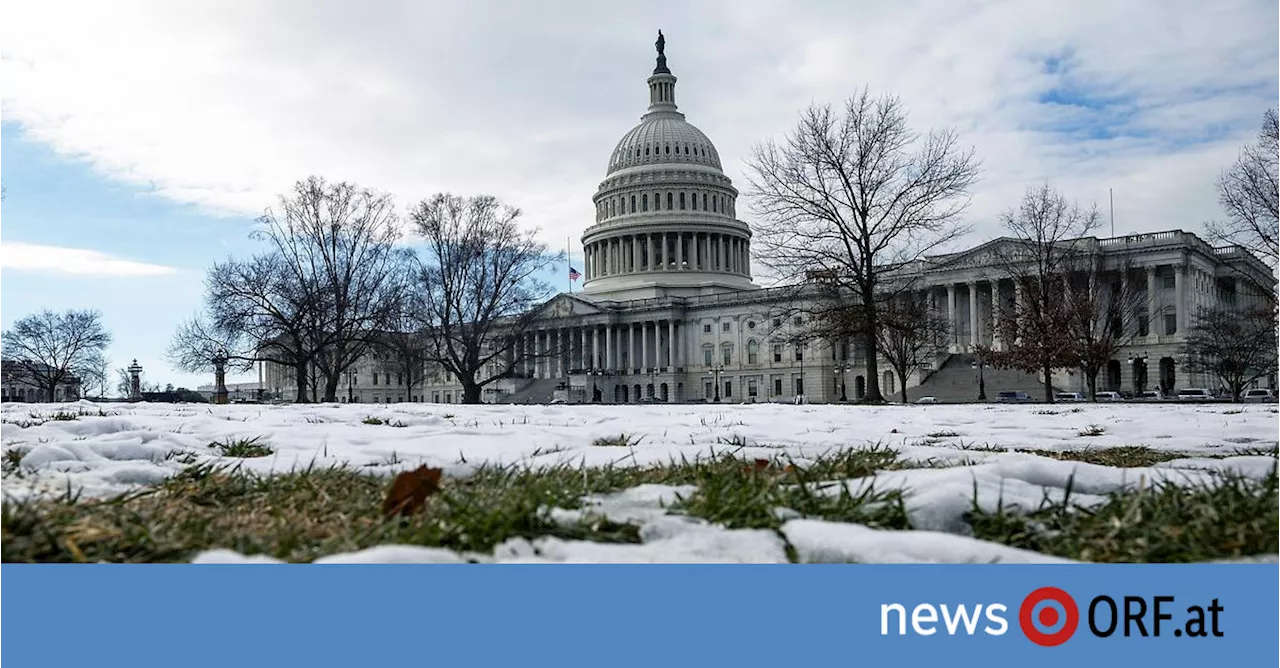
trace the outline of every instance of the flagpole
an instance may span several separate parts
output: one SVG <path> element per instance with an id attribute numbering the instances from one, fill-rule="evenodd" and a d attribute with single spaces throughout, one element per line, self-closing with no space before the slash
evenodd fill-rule
<path id="1" fill-rule="evenodd" d="M 566 237 L 566 253 L 568 260 L 568 267 L 570 270 L 567 274 L 569 289 L 569 294 L 573 293 L 572 265 L 571 242 L 571 237 Z"/>

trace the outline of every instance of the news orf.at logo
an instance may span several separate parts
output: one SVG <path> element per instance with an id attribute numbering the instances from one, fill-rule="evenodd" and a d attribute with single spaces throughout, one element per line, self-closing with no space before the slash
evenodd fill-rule
<path id="1" fill-rule="evenodd" d="M 1038 645 L 1049 647 L 1060 645 L 1070 639 L 1077 629 L 1079 622 L 1079 611 L 1074 599 L 1063 590 L 1053 587 L 1042 587 L 1029 594 L 1023 601 L 1019 610 L 1019 625 L 1027 638 Z"/>
<path id="2" fill-rule="evenodd" d="M 1132 637 L 1153 638 L 1220 638 L 1225 635 L 1220 625 L 1224 607 L 1216 597 L 1206 605 L 1196 604 L 1180 609 L 1173 596 L 1162 595 L 1148 596 L 1135 595 L 1113 596 L 1102 594 L 1093 596 L 1083 608 L 1064 589 L 1047 586 L 1035 589 L 1018 604 L 1018 627 L 1029 641 L 1041 647 L 1057 647 L 1072 639 L 1083 624 L 1094 638 Z M 1007 618 L 1012 607 L 1000 601 L 969 601 L 965 602 L 920 602 L 910 606 L 895 602 L 880 605 L 880 635 L 915 636 L 1004 636 L 1010 628 Z"/>

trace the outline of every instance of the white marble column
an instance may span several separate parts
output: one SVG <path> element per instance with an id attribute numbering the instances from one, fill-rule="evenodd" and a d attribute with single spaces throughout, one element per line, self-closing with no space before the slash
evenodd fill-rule
<path id="1" fill-rule="evenodd" d="M 1184 262 L 1174 265 L 1175 275 L 1175 306 L 1176 310 L 1175 321 L 1176 334 L 1185 335 L 1187 324 L 1186 311 L 1188 302 L 1187 298 L 1188 282 L 1187 278 L 1188 264 Z"/>
<path id="2" fill-rule="evenodd" d="M 980 342 L 979 335 L 978 300 L 977 281 L 971 281 L 968 283 L 969 297 L 969 328 L 970 332 L 969 347 L 970 351 L 974 350 Z"/>
<path id="3" fill-rule="evenodd" d="M 641 336 L 640 350 L 641 368 L 647 370 L 650 366 L 650 362 L 648 354 L 648 338 L 647 333 L 649 328 L 648 326 L 648 322 L 640 322 Z"/>
<path id="4" fill-rule="evenodd" d="M 1001 341 L 1000 326 L 1000 306 L 999 279 L 995 279 L 990 282 L 990 291 L 991 305 L 990 309 L 991 317 L 992 342 L 991 344 L 993 349 L 1000 350 L 1004 349 Z"/>
<path id="5" fill-rule="evenodd" d="M 950 283 L 946 286 L 947 294 L 947 318 L 951 332 L 950 334 L 951 344 L 949 347 L 950 352 L 956 352 L 959 340 L 959 334 L 957 314 L 957 305 L 956 288 L 954 283 Z"/>
<path id="6" fill-rule="evenodd" d="M 617 366 L 614 361 L 614 326 L 611 324 L 605 324 L 605 368 L 616 370 Z"/>
<path id="7" fill-rule="evenodd" d="M 699 239 L 699 234 L 695 232 L 691 236 L 691 249 L 692 257 L 691 268 L 695 270 L 702 270 Z"/>
<path id="8" fill-rule="evenodd" d="M 668 319 L 668 365 L 673 373 L 677 364 L 676 341 L 676 325 L 674 319 Z"/>
<path id="9" fill-rule="evenodd" d="M 626 367 L 629 371 L 634 369 L 636 360 L 635 351 L 635 323 L 629 323 L 627 327 L 628 336 L 627 351 Z"/>
<path id="10" fill-rule="evenodd" d="M 1161 331 L 1157 323 L 1157 300 L 1156 273 L 1157 267 L 1153 265 L 1146 266 L 1147 287 L 1148 336 L 1153 338 L 1159 335 L 1156 332 Z"/>
<path id="11" fill-rule="evenodd" d="M 599 331 L 597 326 L 592 326 L 590 330 L 591 332 L 591 339 L 592 351 L 591 362 L 588 366 L 594 369 L 598 369 L 601 367 L 599 346 Z"/>

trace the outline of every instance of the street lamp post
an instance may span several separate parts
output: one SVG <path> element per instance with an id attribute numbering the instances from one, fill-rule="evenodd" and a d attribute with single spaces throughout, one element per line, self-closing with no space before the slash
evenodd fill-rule
<path id="1" fill-rule="evenodd" d="M 847 371 L 850 369 L 851 365 L 847 364 L 840 364 L 835 367 L 834 371 L 834 375 L 838 376 L 840 380 L 840 402 L 847 402 Z"/>
<path id="2" fill-rule="evenodd" d="M 1131 366 L 1131 370 L 1135 389 L 1140 393 L 1145 391 L 1148 354 L 1146 351 L 1136 354 L 1129 354 L 1128 359 Z M 1141 364 L 1144 372 L 1139 382 L 1140 377 L 1138 373 L 1139 364 Z"/>
<path id="3" fill-rule="evenodd" d="M 722 365 L 713 365 L 711 369 L 714 376 L 714 396 L 713 401 L 718 404 L 721 401 L 720 388 L 720 375 L 724 369 Z"/>
<path id="4" fill-rule="evenodd" d="M 985 362 L 980 356 L 976 362 L 971 363 L 971 367 L 977 371 L 978 375 L 979 387 L 977 400 L 980 402 L 985 402 L 987 398 L 985 390 L 985 378 L 984 376 Z"/>
<path id="5" fill-rule="evenodd" d="M 353 403 L 353 393 L 355 373 L 357 373 L 353 371 L 347 371 L 348 387 L 348 404 Z"/>

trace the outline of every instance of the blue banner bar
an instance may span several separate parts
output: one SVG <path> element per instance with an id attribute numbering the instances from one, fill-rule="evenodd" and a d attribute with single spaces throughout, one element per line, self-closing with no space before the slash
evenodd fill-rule
<path id="1" fill-rule="evenodd" d="M 626 666 L 740 666 L 870 665 L 889 660 L 896 666 L 952 665 L 1091 666 L 1275 665 L 1277 658 L 1279 568 L 1275 565 L 1062 565 L 563 566 L 77 565 L 3 565 L 3 661 L 10 666 L 113 665 L 170 667 L 487 665 Z"/>

